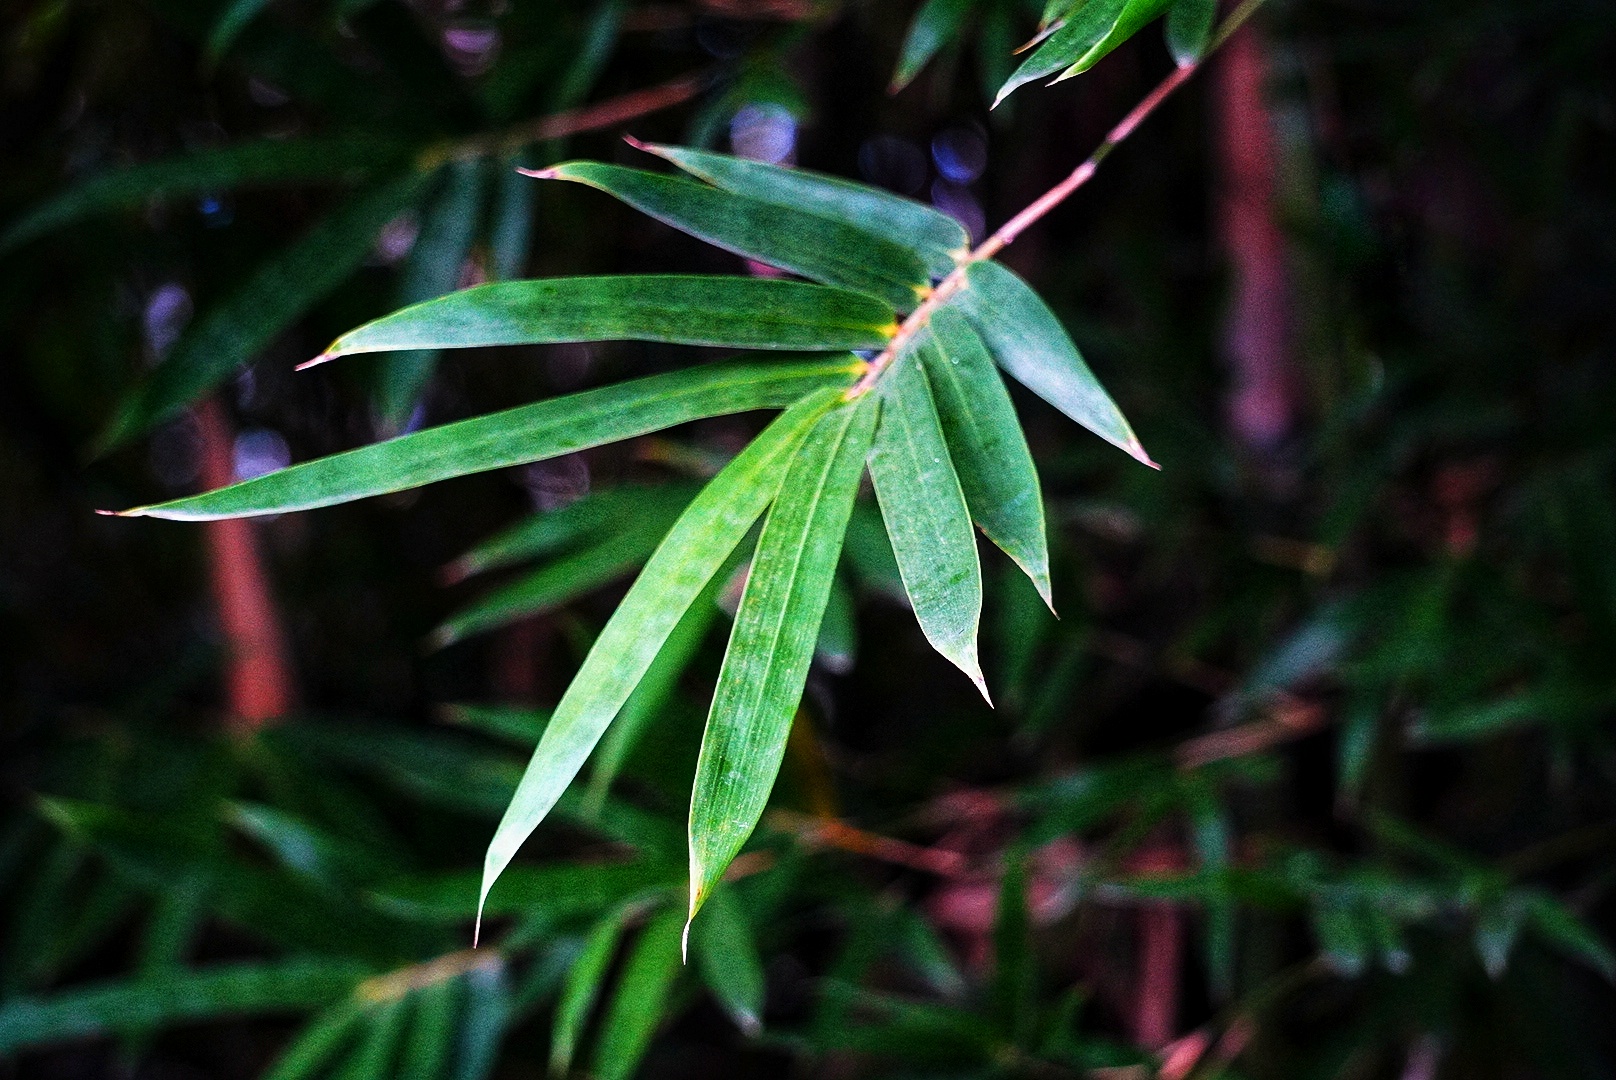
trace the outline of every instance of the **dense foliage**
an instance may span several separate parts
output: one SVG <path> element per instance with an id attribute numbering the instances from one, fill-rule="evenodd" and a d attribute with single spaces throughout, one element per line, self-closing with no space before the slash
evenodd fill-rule
<path id="1" fill-rule="evenodd" d="M 812 1073 L 842 1075 L 1606 1075 L 1616 1063 L 1611 1033 L 1612 674 L 1601 658 L 1616 644 L 1613 398 L 1612 14 L 1590 3 L 1280 3 L 1114 152 L 1081 194 L 990 260 L 969 248 L 1067 172 L 1176 62 L 1188 74 L 1213 35 L 1212 2 L 745 4 L 100 4 L 41 0 L 6 13 L 0 305 L 12 342 L 1 397 L 7 802 L 0 852 L 0 1068 L 19 1075 L 426 1076 Z M 207 525 L 95 517 L 126 505 Z"/>

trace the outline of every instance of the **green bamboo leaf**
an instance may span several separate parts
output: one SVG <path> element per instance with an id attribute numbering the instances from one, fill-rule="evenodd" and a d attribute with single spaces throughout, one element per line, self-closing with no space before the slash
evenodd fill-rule
<path id="1" fill-rule="evenodd" d="M 407 996 L 373 1005 L 364 1021 L 364 1032 L 353 1052 L 334 1073 L 333 1080 L 385 1080 L 392 1074 L 394 1061 L 402 1041 L 411 1010 L 411 1001 Z"/>
<path id="2" fill-rule="evenodd" d="M 596 914 L 629 894 L 677 885 L 680 872 L 659 859 L 624 862 L 555 862 L 534 866 L 520 865 L 507 869 L 487 898 L 483 914 L 491 916 L 528 916 L 552 923 Z M 440 923 L 460 923 L 476 915 L 479 877 L 476 872 L 456 872 L 398 880 L 375 892 L 376 899 L 385 907 L 419 920 Z"/>
<path id="3" fill-rule="evenodd" d="M 1616 983 L 1616 954 L 1588 924 L 1574 914 L 1564 905 L 1548 894 L 1534 891 L 1524 891 L 1525 902 L 1534 934 L 1569 958 L 1579 961 L 1598 973 L 1609 982 Z"/>
<path id="4" fill-rule="evenodd" d="M 955 219 L 925 204 L 876 188 L 808 170 L 775 165 L 707 151 L 665 145 L 636 143 L 640 148 L 668 160 L 681 169 L 721 189 L 777 205 L 791 207 L 880 234 L 915 251 L 934 278 L 947 274 L 969 250 L 969 235 Z"/>
<path id="5" fill-rule="evenodd" d="M 856 503 L 847 528 L 844 543 L 844 556 L 847 567 L 860 586 L 890 599 L 907 605 L 908 599 L 879 508 L 872 503 L 862 501 Z"/>
<path id="6" fill-rule="evenodd" d="M 800 209 L 680 178 L 604 163 L 578 161 L 535 172 L 536 177 L 576 181 L 605 192 L 663 222 L 724 249 L 815 280 L 878 297 L 902 311 L 911 310 L 930 288 L 928 268 L 914 252 L 874 231 Z"/>
<path id="7" fill-rule="evenodd" d="M 635 911 L 635 905 L 623 905 L 597 923 L 586 938 L 584 945 L 568 972 L 557 1004 L 552 1033 L 549 1069 L 553 1077 L 565 1077 L 570 1070 L 577 1045 L 592 1012 L 629 916 Z"/>
<path id="8" fill-rule="evenodd" d="M 944 307 L 934 313 L 917 349 L 927 375 L 949 451 L 972 519 L 1027 575 L 1048 607 L 1053 610 L 1044 506 L 1038 475 L 1009 395 L 985 345 L 959 313 Z"/>
<path id="9" fill-rule="evenodd" d="M 394 167 L 408 148 L 393 140 L 357 133 L 342 136 L 300 139 L 265 139 L 196 152 L 182 157 L 100 172 L 18 218 L 0 237 L 0 255 L 55 229 L 98 214 L 143 208 L 152 200 L 203 196 L 241 187 L 347 182 Z"/>
<path id="10" fill-rule="evenodd" d="M 433 647 L 440 648 L 536 614 L 552 610 L 621 577 L 643 563 L 655 549 L 679 512 L 657 515 L 649 506 L 644 516 L 598 538 L 594 543 L 549 563 L 499 589 L 454 615 L 434 631 L 431 638 Z"/>
<path id="11" fill-rule="evenodd" d="M 1156 468 L 1119 409 L 1092 373 L 1057 318 L 1022 279 L 998 263 L 980 260 L 967 268 L 966 285 L 950 302 L 968 319 L 999 365 L 1023 384 L 1078 423 L 1152 468 Z"/>
<path id="12" fill-rule="evenodd" d="M 521 279 L 527 265 L 535 216 L 536 190 L 517 169 L 522 163 L 523 155 L 518 154 L 500 163 L 489 223 L 489 274 L 496 282 Z"/>
<path id="13" fill-rule="evenodd" d="M 774 498 L 794 452 L 818 419 L 840 399 L 840 392 L 826 389 L 797 403 L 773 423 L 705 487 L 668 534 L 597 639 L 556 710 L 487 850 L 479 906 L 522 842 L 547 815 L 646 672 L 676 626 Z"/>
<path id="14" fill-rule="evenodd" d="M 938 51 L 958 38 L 966 16 L 972 8 L 971 0 L 927 0 L 913 19 L 902 47 L 902 51 L 889 87 L 889 93 L 895 93 L 907 86 Z"/>
<path id="15" fill-rule="evenodd" d="M 828 671 L 834 674 L 843 674 L 853 669 L 857 651 L 856 605 L 852 590 L 843 574 L 839 573 L 834 579 L 815 647 L 816 660 Z"/>
<path id="16" fill-rule="evenodd" d="M 310 231 L 265 262 L 245 283 L 199 319 L 157 369 L 126 398 L 97 444 L 103 451 L 116 446 L 179 412 L 249 363 L 274 338 L 344 282 L 368 254 L 380 229 L 420 197 L 429 175 L 413 170 L 360 194 L 316 224 Z"/>
<path id="17" fill-rule="evenodd" d="M 641 1061 L 663 1017 L 670 993 L 680 971 L 679 940 L 683 917 L 675 906 L 658 913 L 641 933 L 630 954 L 604 1020 L 592 1062 L 591 1074 L 598 1080 L 629 1080 Z"/>
<path id="18" fill-rule="evenodd" d="M 860 361 L 846 358 L 789 363 L 731 364 L 700 367 L 622 383 L 438 427 L 297 465 L 200 495 L 120 512 L 124 516 L 147 516 L 181 520 L 207 520 L 313 509 L 416 487 L 454 477 L 537 461 L 711 416 L 785 406 L 819 389 L 847 386 L 864 366 Z"/>
<path id="19" fill-rule="evenodd" d="M 462 269 L 476 233 L 485 190 L 485 178 L 482 160 L 456 161 L 446 168 L 442 189 L 431 200 L 404 268 L 398 300 L 401 306 L 430 300 L 454 291 L 459 285 Z M 378 412 L 384 427 L 395 432 L 405 427 L 437 365 L 438 353 L 432 350 L 418 350 L 388 356 L 381 361 L 380 379 L 376 388 Z"/>
<path id="20" fill-rule="evenodd" d="M 418 349 L 615 340 L 638 340 L 722 347 L 820 351 L 879 348 L 897 331 L 892 310 L 874 298 L 847 290 L 797 282 L 733 276 L 624 275 L 503 282 L 479 286 L 407 308 L 343 334 L 317 361 L 353 354 Z"/>
<path id="21" fill-rule="evenodd" d="M 414 1014 L 399 1063 L 398 1080 L 440 1080 L 452 1056 L 464 981 L 461 977 L 439 979 L 413 992 Z"/>
<path id="22" fill-rule="evenodd" d="M 354 1035 L 365 1014 L 363 1006 L 351 997 L 321 1013 L 305 1028 L 265 1075 L 263 1080 L 305 1080 L 323 1069 Z"/>
<path id="23" fill-rule="evenodd" d="M 868 394 L 824 416 L 796 454 L 763 527 L 719 677 L 698 758 L 689 822 L 691 919 L 757 825 L 779 769 L 791 723 L 801 697 L 852 507 L 879 413 L 877 396 Z"/>
<path id="24" fill-rule="evenodd" d="M 160 978 L 98 985 L 57 993 L 47 997 L 17 997 L 0 1005 L 0 1055 L 13 1053 L 21 1048 L 113 1033 L 136 1033 L 160 1026 L 269 1011 L 300 1010 L 327 1004 L 348 994 L 366 974 L 365 969 L 346 959 L 323 958 L 221 965 L 182 972 L 164 973 Z"/>
<path id="25" fill-rule="evenodd" d="M 547 709 L 506 706 L 492 706 L 456 703 L 441 706 L 440 717 L 449 724 L 476 731 L 498 741 L 508 743 L 528 751 L 537 743 L 551 715 L 551 710 Z"/>
<path id="26" fill-rule="evenodd" d="M 1027 83 L 1050 75 L 1085 61 L 1096 62 L 1104 52 L 1097 53 L 1114 32 L 1128 7 L 1130 0 L 1088 0 L 1066 14 L 1064 21 L 1020 66 L 1000 89 L 994 102 L 995 107 L 1016 89 Z"/>
<path id="27" fill-rule="evenodd" d="M 1087 50 L 1053 81 L 1060 82 L 1085 72 L 1106 55 L 1133 36 L 1147 24 L 1157 18 L 1166 10 L 1173 0 L 1128 0 L 1127 5 L 1119 19 L 1104 39 Z"/>
<path id="28" fill-rule="evenodd" d="M 465 977 L 465 1006 L 462 1014 L 455 1066 L 448 1080 L 482 1080 L 491 1074 L 498 1057 L 499 1047 L 512 1013 L 512 1004 L 509 980 L 504 963 L 497 961 L 472 969 Z"/>
<path id="29" fill-rule="evenodd" d="M 215 23 L 209 35 L 204 52 L 205 63 L 210 67 L 215 66 L 252 20 L 258 16 L 267 5 L 268 0 L 230 0 L 223 13 Z"/>
<path id="30" fill-rule="evenodd" d="M 761 1031 L 766 988 L 764 970 L 752 927 L 731 886 L 716 889 L 705 906 L 702 918 L 692 924 L 691 944 L 702 979 L 740 1030 L 751 1037 Z"/>
<path id="31" fill-rule="evenodd" d="M 1177 66 L 1184 67 L 1197 62 L 1203 57 L 1210 38 L 1217 10 L 1217 0 L 1174 0 L 1167 13 L 1166 28 L 1166 41 Z"/>
<path id="32" fill-rule="evenodd" d="M 889 368 L 879 385 L 881 419 L 869 457 L 869 471 L 907 595 L 923 632 L 934 648 L 969 677 L 984 697 L 990 700 L 980 667 L 977 640 L 982 602 L 982 582 L 975 537 L 965 499 L 948 450 L 924 369 L 911 350 Z"/>

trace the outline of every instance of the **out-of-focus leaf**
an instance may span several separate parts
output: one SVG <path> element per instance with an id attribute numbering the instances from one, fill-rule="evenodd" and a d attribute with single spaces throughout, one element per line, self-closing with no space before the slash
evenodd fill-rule
<path id="1" fill-rule="evenodd" d="M 522 164 L 519 156 L 501 161 L 490 217 L 489 230 L 489 273 L 494 281 L 508 281 L 522 278 L 527 265 L 534 223 L 537 189 L 516 169 Z"/>
<path id="2" fill-rule="evenodd" d="M 1497 903 L 1488 906 L 1478 916 L 1473 936 L 1475 946 L 1484 968 L 1490 977 L 1496 980 L 1504 974 L 1528 914 L 1525 906 L 1516 895 L 1507 895 Z"/>
<path id="3" fill-rule="evenodd" d="M 900 311 L 911 310 L 929 287 L 928 269 L 917 255 L 882 234 L 776 202 L 771 202 L 682 178 L 598 162 L 571 162 L 545 170 L 539 175 L 582 183 L 605 192 L 663 222 L 724 249 L 818 281 L 878 297 Z"/>
<path id="4" fill-rule="evenodd" d="M 598 1080 L 629 1080 L 643 1057 L 663 1017 L 667 1000 L 680 971 L 680 938 L 683 916 L 676 906 L 666 908 L 653 917 L 634 944 L 605 1017 L 593 1057 L 591 1073 Z"/>
<path id="5" fill-rule="evenodd" d="M 631 904 L 619 908 L 597 923 L 586 938 L 583 948 L 567 973 L 556 1008 L 552 1032 L 549 1068 L 552 1076 L 565 1077 L 570 1070 L 577 1045 L 594 1007 L 628 918 L 635 910 Z"/>
<path id="6" fill-rule="evenodd" d="M 965 314 L 999 365 L 1065 415 L 1146 464 L 1154 466 L 1123 415 L 1090 370 L 1059 321 L 1024 281 L 1002 265 L 991 261 L 977 261 L 966 272 L 967 285 L 950 302 Z"/>
<path id="7" fill-rule="evenodd" d="M 947 307 L 934 313 L 916 348 L 924 367 L 953 464 L 973 521 L 1027 574 L 1046 604 L 1053 610 L 1044 508 L 1038 475 L 1009 395 L 986 347 L 964 319 Z"/>
<path id="8" fill-rule="evenodd" d="M 782 206 L 792 207 L 879 234 L 914 251 L 934 278 L 947 274 L 968 250 L 970 237 L 956 220 L 933 207 L 877 188 L 803 169 L 775 165 L 706 151 L 656 144 L 641 144 L 642 148 L 664 158 L 680 168 L 721 189 Z"/>
<path id="9" fill-rule="evenodd" d="M 461 1017 L 456 1060 L 448 1080 L 483 1080 L 492 1073 L 511 1012 L 509 980 L 505 964 L 497 962 L 475 968 L 465 975 L 465 1002 Z"/>
<path id="10" fill-rule="evenodd" d="M 204 57 L 209 66 L 215 66 L 250 22 L 259 15 L 267 4 L 269 0 L 231 0 L 215 23 L 206 43 Z"/>
<path id="11" fill-rule="evenodd" d="M 1206 929 L 1207 969 L 1213 1001 L 1227 1001 L 1233 992 L 1236 960 L 1236 901 L 1229 889 L 1218 885 L 1232 866 L 1233 829 L 1227 815 L 1212 792 L 1202 785 L 1191 785 L 1186 793 L 1196 854 L 1203 868 L 1209 873 L 1214 886 L 1206 898 Z"/>
<path id="12" fill-rule="evenodd" d="M 453 1055 L 459 1009 L 462 1002 L 465 978 L 461 976 L 436 980 L 412 993 L 414 1011 L 399 1063 L 397 1080 L 440 1080 Z"/>
<path id="13" fill-rule="evenodd" d="M 122 512 L 123 516 L 146 516 L 185 520 L 207 520 L 311 509 L 416 487 L 448 478 L 542 460 L 710 416 L 785 406 L 817 390 L 848 385 L 864 366 L 859 360 L 847 359 L 785 363 L 717 365 L 684 370 L 587 391 L 433 428 L 284 469 L 204 494 Z"/>
<path id="14" fill-rule="evenodd" d="M 689 820 L 691 918 L 755 828 L 778 773 L 789 730 L 803 690 L 846 527 L 879 414 L 877 395 L 868 394 L 825 415 L 797 452 L 764 525 L 730 637 L 699 754 Z"/>
<path id="15" fill-rule="evenodd" d="M 364 1007 L 352 998 L 348 998 L 318 1015 L 298 1036 L 265 1075 L 264 1080 L 302 1080 L 315 1075 L 338 1053 L 353 1036 L 365 1014 Z"/>
<path id="16" fill-rule="evenodd" d="M 1204 54 L 1210 38 L 1217 11 L 1217 0 L 1173 0 L 1166 16 L 1166 41 L 1176 63 L 1182 67 L 1198 62 Z"/>
<path id="17" fill-rule="evenodd" d="M 691 925 L 690 945 L 703 980 L 731 1018 L 745 1034 L 754 1035 L 761 1030 L 766 987 L 763 966 L 750 922 L 730 886 L 717 889 L 708 900 L 701 917 Z"/>
<path id="18" fill-rule="evenodd" d="M 1360 913 L 1350 899 L 1327 894 L 1316 898 L 1311 912 L 1313 928 L 1326 960 L 1335 971 L 1346 977 L 1353 978 L 1362 974 L 1367 967 L 1369 947 Z"/>
<path id="19" fill-rule="evenodd" d="M 958 38 L 966 16 L 973 7 L 969 0 L 926 0 L 910 24 L 889 88 L 891 94 L 906 87 L 939 50 Z"/>
<path id="20" fill-rule="evenodd" d="M 1019 856 L 1008 857 L 999 893 L 994 929 L 994 967 L 993 985 L 994 1007 L 1000 1027 L 1015 1045 L 1024 1045 L 1031 1034 L 1036 1017 L 1036 970 L 1027 905 L 1025 868 Z"/>
<path id="21" fill-rule="evenodd" d="M 178 158 L 101 172 L 74 186 L 13 222 L 0 239 L 0 254 L 53 230 L 95 214 L 142 208 L 149 200 L 213 194 L 242 186 L 345 182 L 396 165 L 407 146 L 383 137 L 351 134 L 338 137 L 297 139 L 267 139 L 201 151 Z"/>
<path id="22" fill-rule="evenodd" d="M 1568 957 L 1582 963 L 1597 972 L 1609 982 L 1616 983 L 1616 953 L 1585 923 L 1549 894 L 1532 891 L 1525 895 L 1532 933 Z"/>
<path id="23" fill-rule="evenodd" d="M 442 707 L 442 715 L 446 721 L 457 726 L 475 730 L 494 739 L 528 750 L 538 742 L 551 715 L 551 710 L 503 706 L 487 706 L 458 703 Z"/>
<path id="24" fill-rule="evenodd" d="M 147 380 L 139 384 L 123 402 L 97 444 L 103 449 L 113 448 L 182 410 L 245 366 L 280 333 L 343 283 L 365 258 L 381 228 L 420 197 L 430 174 L 413 169 L 358 195 L 317 223 L 310 231 L 265 261 L 245 283 L 202 315 Z"/>
<path id="25" fill-rule="evenodd" d="M 555 804 L 685 614 L 775 496 L 793 453 L 816 422 L 841 396 L 828 389 L 803 400 L 784 413 L 705 487 L 677 522 L 606 625 L 562 699 L 489 846 L 485 862 L 482 892 L 484 897 L 521 844 Z"/>
<path id="26" fill-rule="evenodd" d="M 302 958 L 275 962 L 232 964 L 165 974 L 160 978 L 89 986 L 42 997 L 19 997 L 0 1004 L 0 1054 L 13 1053 L 21 1048 L 111 1033 L 137 1033 L 161 1025 L 270 1011 L 300 1010 L 327 1004 L 350 992 L 365 975 L 365 969 L 344 958 Z"/>
<path id="27" fill-rule="evenodd" d="M 362 1020 L 363 1033 L 353 1051 L 333 1074 L 333 1080 L 386 1080 L 393 1075 L 393 1065 L 410 1016 L 412 1003 L 407 996 L 371 1006 Z"/>
<path id="28" fill-rule="evenodd" d="M 328 359 L 353 354 L 400 350 L 616 340 L 638 340 L 721 347 L 823 351 L 881 348 L 897 329 L 892 309 L 873 297 L 844 289 L 793 281 L 733 276 L 661 275 L 620 275 L 503 282 L 482 285 L 410 307 L 366 324 L 338 338 L 323 355 Z"/>
<path id="29" fill-rule="evenodd" d="M 845 553 L 847 565 L 860 586 L 907 605 L 908 599 L 880 510 L 871 501 L 856 502 L 846 530 Z"/>
<path id="30" fill-rule="evenodd" d="M 630 894 L 677 884 L 681 876 L 679 866 L 653 860 L 557 863 L 509 867 L 488 896 L 484 910 L 486 916 L 525 915 L 556 923 L 600 911 Z M 381 907 L 417 919 L 455 923 L 471 919 L 477 912 L 479 874 L 459 871 L 446 874 L 398 879 L 375 891 Z"/>
<path id="31" fill-rule="evenodd" d="M 835 674 L 843 674 L 851 670 L 855 661 L 857 649 L 856 607 L 852 591 L 842 575 L 838 574 L 834 579 L 815 648 L 816 659 L 829 671 Z"/>
<path id="32" fill-rule="evenodd" d="M 392 868 L 390 860 L 380 852 L 332 835 L 291 814 L 268 805 L 237 801 L 226 808 L 225 815 L 234 826 L 272 851 L 283 865 L 320 883 L 335 887 L 387 873 Z"/>
<path id="33" fill-rule="evenodd" d="M 450 293 L 458 287 L 463 266 L 475 236 L 485 188 L 484 164 L 479 160 L 452 162 L 444 171 L 443 187 L 430 201 L 415 242 L 405 263 L 398 300 L 401 306 L 418 303 Z M 381 360 L 376 402 L 383 427 L 393 432 L 405 427 L 435 368 L 438 353 L 427 350 L 388 355 Z"/>
<path id="34" fill-rule="evenodd" d="M 867 464 L 904 585 L 922 632 L 934 648 L 970 678 L 985 698 L 989 698 L 979 661 L 977 640 L 982 602 L 982 582 L 976 542 L 965 500 L 949 454 L 926 375 L 917 357 L 910 351 L 889 368 L 880 382 L 881 416 Z"/>

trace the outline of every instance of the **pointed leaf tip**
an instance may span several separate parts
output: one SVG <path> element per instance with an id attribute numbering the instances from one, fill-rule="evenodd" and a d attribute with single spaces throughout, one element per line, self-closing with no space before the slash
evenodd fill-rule
<path id="1" fill-rule="evenodd" d="M 320 354 L 315 357 L 296 366 L 294 370 L 300 372 L 325 363 L 335 359 L 336 353 L 328 351 Z"/>
<path id="2" fill-rule="evenodd" d="M 531 169 L 522 167 L 518 167 L 515 171 L 520 174 L 529 177 L 539 179 L 552 179 L 557 177 L 558 173 L 557 169 L 552 168 Z"/>

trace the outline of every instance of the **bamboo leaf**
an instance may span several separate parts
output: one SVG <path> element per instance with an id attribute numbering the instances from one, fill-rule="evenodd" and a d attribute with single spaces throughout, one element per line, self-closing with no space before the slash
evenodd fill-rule
<path id="1" fill-rule="evenodd" d="M 578 161 L 535 172 L 534 176 L 579 182 L 606 192 L 652 217 L 721 248 L 818 281 L 879 297 L 898 310 L 911 310 L 929 288 L 929 271 L 916 254 L 877 232 L 796 208 L 680 178 L 605 163 Z"/>
<path id="2" fill-rule="evenodd" d="M 689 821 L 691 918 L 755 828 L 779 769 L 791 723 L 802 693 L 853 502 L 879 414 L 876 396 L 868 394 L 824 416 L 795 456 L 764 526 L 732 630 L 699 753 Z"/>
<path id="3" fill-rule="evenodd" d="M 511 997 L 508 977 L 504 963 L 497 962 L 470 970 L 465 977 L 465 1006 L 461 1018 L 457 1059 L 449 1080 L 481 1080 L 491 1074 L 498 1057 L 498 1050 L 511 1014 Z"/>
<path id="4" fill-rule="evenodd" d="M 570 1070 L 578 1042 L 593 1010 L 628 917 L 634 912 L 634 905 L 625 905 L 610 914 L 594 926 L 568 972 L 558 1001 L 552 1031 L 549 1071 L 553 1077 L 565 1077 Z"/>
<path id="5" fill-rule="evenodd" d="M 834 579 L 815 647 L 815 658 L 826 670 L 834 674 L 844 674 L 853 669 L 857 651 L 857 635 L 856 606 L 852 590 L 840 572 Z"/>
<path id="6" fill-rule="evenodd" d="M 773 499 L 795 450 L 822 414 L 839 399 L 839 392 L 827 389 L 798 403 L 776 420 L 704 488 L 668 534 L 599 636 L 556 710 L 487 850 L 479 906 L 522 842 L 548 814 L 687 611 Z"/>
<path id="7" fill-rule="evenodd" d="M 299 1010 L 330 1003 L 349 993 L 365 974 L 365 970 L 348 960 L 323 958 L 222 965 L 189 971 L 164 973 L 160 978 L 90 986 L 43 997 L 16 997 L 0 1005 L 0 1054 L 9 1054 L 25 1047 L 113 1033 L 137 1033 L 157 1026 L 268 1011 Z"/>
<path id="8" fill-rule="evenodd" d="M 1102 47 L 1116 28 L 1129 4 L 1129 0 L 1089 0 L 1067 13 L 1065 20 L 1021 65 L 999 91 L 994 103 L 995 107 L 1020 86 L 1083 62 Z M 1098 60 L 1103 52 L 1093 56 L 1091 63 Z"/>
<path id="9" fill-rule="evenodd" d="M 918 347 L 957 476 L 973 521 L 1027 574 L 1045 603 L 1053 610 L 1046 525 L 1039 477 L 1009 395 L 983 342 L 958 313 L 945 307 L 934 313 Z"/>
<path id="10" fill-rule="evenodd" d="M 977 638 L 982 603 L 982 582 L 976 543 L 960 482 L 955 474 L 925 372 L 911 350 L 889 368 L 878 386 L 882 401 L 881 419 L 869 457 L 869 471 L 907 595 L 923 632 L 934 648 L 967 675 L 987 699 L 989 695 L 979 665 Z"/>
<path id="11" fill-rule="evenodd" d="M 207 520 L 313 509 L 407 489 L 459 476 L 536 461 L 648 433 L 704 417 L 785 406 L 816 390 L 848 385 L 862 368 L 862 362 L 845 358 L 788 363 L 732 364 L 694 368 L 605 387 L 433 428 L 294 466 L 204 494 L 121 512 L 123 516 L 146 516 L 182 520 Z"/>
<path id="12" fill-rule="evenodd" d="M 180 411 L 241 369 L 283 331 L 344 282 L 368 254 L 379 230 L 419 198 L 429 175 L 413 170 L 360 194 L 317 223 L 310 231 L 265 262 L 243 285 L 202 316 L 157 369 L 126 398 L 97 444 L 103 451 L 116 446 Z"/>
<path id="13" fill-rule="evenodd" d="M 215 23 L 209 35 L 204 52 L 205 61 L 209 67 L 215 66 L 251 21 L 259 15 L 267 4 L 269 0 L 230 0 L 223 13 Z"/>
<path id="14" fill-rule="evenodd" d="M 763 967 L 752 927 L 731 886 L 718 888 L 708 900 L 701 919 L 693 924 L 691 942 L 702 978 L 727 1013 L 743 1033 L 753 1037 L 761 1031 L 766 987 Z"/>
<path id="15" fill-rule="evenodd" d="M 847 290 L 798 282 L 731 276 L 659 275 L 624 275 L 502 282 L 479 286 L 403 309 L 342 335 L 319 360 L 352 354 L 415 349 L 617 340 L 642 340 L 707 346 L 780 350 L 835 351 L 882 347 L 896 330 L 891 309 L 874 298 Z"/>
<path id="16" fill-rule="evenodd" d="M 143 208 L 151 200 L 201 196 L 252 185 L 286 185 L 345 182 L 392 167 L 402 158 L 406 147 L 393 140 L 358 134 L 337 137 L 298 139 L 265 139 L 201 151 L 172 159 L 103 171 L 81 182 L 17 219 L 0 237 L 0 255 L 55 229 L 98 214 Z"/>
<path id="17" fill-rule="evenodd" d="M 1060 82 L 1087 71 L 1107 54 L 1136 34 L 1144 26 L 1159 17 L 1174 0 L 1129 0 L 1121 16 L 1105 38 L 1082 53 L 1054 82 Z"/>
<path id="18" fill-rule="evenodd" d="M 598 1080 L 628 1080 L 643 1057 L 663 1017 L 668 997 L 680 970 L 678 944 L 683 919 L 677 908 L 669 907 L 655 916 L 641 933 L 630 954 L 604 1021 L 593 1059 L 592 1075 Z"/>
<path id="19" fill-rule="evenodd" d="M 969 0 L 927 0 L 913 19 L 903 44 L 902 51 L 889 87 L 889 93 L 895 93 L 907 86 L 938 51 L 958 37 L 966 16 L 973 7 Z"/>
<path id="20" fill-rule="evenodd" d="M 1169 50 L 1178 66 L 1183 67 L 1198 62 L 1203 56 L 1210 38 L 1217 11 L 1217 0 L 1174 0 L 1167 13 L 1166 38 Z"/>
<path id="21" fill-rule="evenodd" d="M 413 992 L 414 1014 L 399 1063 L 398 1080 L 439 1080 L 451 1058 L 464 982 L 461 977 L 439 979 Z"/>
<path id="22" fill-rule="evenodd" d="M 971 264 L 967 272 L 967 286 L 950 302 L 965 315 L 1000 366 L 1070 418 L 1147 465 L 1155 467 L 1124 417 L 1088 367 L 1059 321 L 1024 280 L 996 262 L 982 261 Z"/>
<path id="23" fill-rule="evenodd" d="M 263 1080 L 304 1080 L 320 1071 L 350 1039 L 364 1016 L 364 1009 L 357 1001 L 349 998 L 320 1014 L 305 1028 L 265 1075 Z"/>
<path id="24" fill-rule="evenodd" d="M 777 205 L 791 207 L 880 234 L 915 251 L 931 275 L 938 278 L 951 270 L 969 249 L 969 235 L 955 219 L 926 204 L 872 187 L 804 169 L 775 165 L 707 151 L 656 144 L 634 144 L 669 161 L 681 169 L 721 189 Z"/>
<path id="25" fill-rule="evenodd" d="M 333 1080 L 383 1080 L 390 1076 L 410 1016 L 412 1001 L 406 996 L 374 1005 L 364 1021 L 364 1033 L 355 1049 L 333 1076 Z"/>

